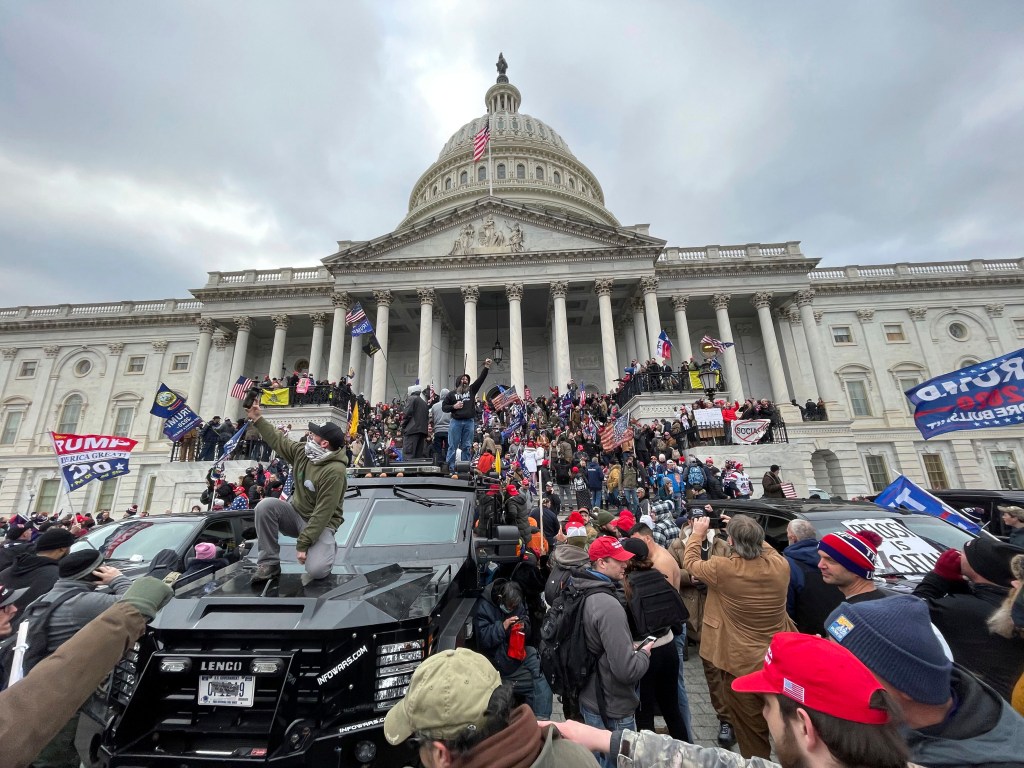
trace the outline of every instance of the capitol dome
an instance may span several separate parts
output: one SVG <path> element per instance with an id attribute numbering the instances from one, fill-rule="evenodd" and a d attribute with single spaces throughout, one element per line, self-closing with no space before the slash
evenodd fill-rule
<path id="1" fill-rule="evenodd" d="M 443 147 L 436 162 L 419 178 L 410 195 L 408 212 L 400 227 L 421 221 L 451 208 L 489 195 L 492 183 L 494 197 L 567 210 L 605 224 L 619 227 L 619 222 L 604 206 L 603 190 L 591 171 L 577 159 L 561 136 L 543 121 L 518 111 L 522 95 L 505 77 L 502 57 L 499 61 L 499 78 L 485 95 L 486 113 L 468 122 L 455 132 Z M 491 131 L 489 172 L 487 152 L 477 162 L 473 161 L 474 136 L 489 122 Z"/>

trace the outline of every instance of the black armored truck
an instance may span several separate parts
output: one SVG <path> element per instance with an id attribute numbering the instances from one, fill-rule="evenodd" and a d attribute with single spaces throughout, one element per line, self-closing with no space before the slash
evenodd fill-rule
<path id="1" fill-rule="evenodd" d="M 91 768 L 182 766 L 400 766 L 414 757 L 406 747 L 389 747 L 382 734 L 383 715 L 405 694 L 413 670 L 430 653 L 467 644 L 473 611 L 487 573 L 498 563 L 516 561 L 516 527 L 495 526 L 492 539 L 475 535 L 476 487 L 472 481 L 440 474 L 431 467 L 411 467 L 382 476 L 351 477 L 344 504 L 344 523 L 337 532 L 338 556 L 330 576 L 311 581 L 294 557 L 294 539 L 282 536 L 282 574 L 268 583 L 252 584 L 257 552 L 180 589 L 83 710 L 75 743 L 83 763 Z"/>

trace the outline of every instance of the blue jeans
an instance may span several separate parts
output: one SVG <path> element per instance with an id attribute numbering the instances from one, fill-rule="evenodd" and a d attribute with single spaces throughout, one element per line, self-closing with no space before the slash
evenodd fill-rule
<path id="1" fill-rule="evenodd" d="M 527 703 L 531 708 L 536 718 L 540 720 L 550 720 L 552 711 L 553 693 L 540 667 L 540 657 L 535 648 L 528 646 L 526 650 L 526 658 L 523 662 L 523 666 L 529 670 L 533 676 L 534 686 L 532 695 L 527 698 Z"/>
<path id="2" fill-rule="evenodd" d="M 602 507 L 603 495 L 603 489 L 599 489 L 595 491 L 591 491 L 592 495 L 592 507 Z"/>
<path id="3" fill-rule="evenodd" d="M 623 488 L 622 493 L 627 502 L 629 507 L 635 514 L 639 509 L 639 499 L 635 488 L 628 488 L 630 489 Z"/>
<path id="4" fill-rule="evenodd" d="M 450 471 L 454 472 L 456 451 L 461 448 L 461 459 L 468 462 L 472 460 L 472 440 L 475 430 L 475 419 L 458 419 L 454 418 L 450 421 L 448 436 L 448 450 L 446 460 Z"/>
<path id="5" fill-rule="evenodd" d="M 691 721 L 691 716 L 685 684 L 684 669 L 684 652 L 687 640 L 687 629 L 684 623 L 682 633 L 676 636 L 674 640 L 679 660 L 678 687 L 678 696 L 680 712 L 688 731 L 692 737 L 693 731 Z"/>
<path id="6" fill-rule="evenodd" d="M 637 731 L 635 716 L 631 715 L 625 718 L 617 719 L 610 719 L 606 724 L 602 719 L 599 713 L 593 712 L 581 704 L 580 711 L 585 724 L 605 730 L 617 731 L 627 729 Z M 604 768 L 616 768 L 617 756 L 594 752 L 595 757 L 600 765 Z"/>

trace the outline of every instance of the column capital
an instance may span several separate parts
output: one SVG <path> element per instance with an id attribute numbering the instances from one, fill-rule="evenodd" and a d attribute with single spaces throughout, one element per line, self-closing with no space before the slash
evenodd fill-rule
<path id="1" fill-rule="evenodd" d="M 311 321 L 314 327 L 325 327 L 327 319 L 327 314 L 323 312 L 315 312 L 310 314 Z"/>
<path id="2" fill-rule="evenodd" d="M 391 290 L 384 289 L 382 290 L 374 290 L 373 295 L 375 300 L 378 305 L 390 306 L 393 301 L 393 294 Z"/>
<path id="3" fill-rule="evenodd" d="M 331 300 L 334 307 L 345 309 L 346 311 L 352 307 L 352 297 L 347 291 L 337 291 L 332 293 Z"/>
<path id="4" fill-rule="evenodd" d="M 122 354 L 125 346 L 124 343 L 118 342 L 108 344 L 108 351 L 111 356 L 116 357 Z"/>
<path id="5" fill-rule="evenodd" d="M 283 330 L 289 328 L 290 320 L 289 315 L 283 314 L 272 315 L 272 321 L 274 322 L 275 328 Z"/>
<path id="6" fill-rule="evenodd" d="M 925 320 L 927 316 L 928 307 L 912 307 L 908 309 L 912 320 L 920 322 Z"/>
<path id="7" fill-rule="evenodd" d="M 687 296 L 677 294 L 670 297 L 675 311 L 681 311 L 685 312 L 688 306 L 689 297 Z"/>
<path id="8" fill-rule="evenodd" d="M 566 298 L 568 291 L 568 282 L 564 281 L 557 281 L 550 283 L 550 290 L 552 298 Z"/>
<path id="9" fill-rule="evenodd" d="M 609 278 L 603 278 L 595 281 L 595 293 L 599 296 L 610 296 L 614 284 L 614 280 Z"/>
<path id="10" fill-rule="evenodd" d="M 985 310 L 990 317 L 1002 317 L 1005 308 L 1003 303 L 989 303 L 985 305 Z"/>
<path id="11" fill-rule="evenodd" d="M 859 320 L 863 323 L 870 323 L 874 321 L 875 310 L 871 308 L 861 308 L 856 310 L 856 314 Z"/>
<path id="12" fill-rule="evenodd" d="M 5 347 L 0 350 L 0 354 L 2 354 L 3 359 L 9 361 L 14 359 L 18 350 L 16 347 Z"/>
<path id="13" fill-rule="evenodd" d="M 444 314 L 442 310 L 439 306 L 435 305 L 434 304 L 432 312 L 432 318 L 435 323 L 442 323 L 444 320 Z"/>
<path id="14" fill-rule="evenodd" d="M 731 294 L 721 293 L 719 294 L 714 294 L 711 299 L 711 304 L 715 310 L 724 309 L 728 309 L 731 298 Z"/>
<path id="15" fill-rule="evenodd" d="M 643 313 L 645 308 L 642 298 L 634 297 L 630 302 L 630 308 L 633 313 Z"/>
<path id="16" fill-rule="evenodd" d="M 649 294 L 656 293 L 659 283 L 659 278 L 652 276 L 640 278 L 640 284 L 643 294 Z"/>
<path id="17" fill-rule="evenodd" d="M 786 316 L 789 322 L 794 325 L 801 325 L 801 316 L 798 309 L 794 307 L 791 307 L 786 310 Z"/>
<path id="18" fill-rule="evenodd" d="M 773 293 L 769 291 L 758 291 L 753 294 L 751 298 L 751 303 L 756 309 L 767 308 L 771 308 L 773 297 Z"/>
<path id="19" fill-rule="evenodd" d="M 431 287 L 421 287 L 417 289 L 417 295 L 421 305 L 433 305 L 435 300 L 435 290 Z"/>
<path id="20" fill-rule="evenodd" d="M 510 283 L 505 285 L 506 297 L 509 302 L 522 300 L 524 292 L 524 287 L 522 283 Z"/>
<path id="21" fill-rule="evenodd" d="M 60 347 L 56 345 L 49 345 L 43 347 L 43 351 L 47 358 L 55 358 L 60 351 Z"/>
<path id="22" fill-rule="evenodd" d="M 814 289 L 806 289 L 797 292 L 795 298 L 798 307 L 803 307 L 811 304 L 815 295 Z"/>
<path id="23" fill-rule="evenodd" d="M 215 324 L 213 320 L 209 318 L 201 317 L 196 319 L 196 324 L 200 333 L 207 333 L 212 334 L 215 329 Z"/>
<path id="24" fill-rule="evenodd" d="M 465 303 L 477 303 L 479 300 L 480 292 L 479 287 L 470 285 L 472 286 L 464 286 L 460 289 Z"/>
<path id="25" fill-rule="evenodd" d="M 169 343 L 165 340 L 157 340 L 152 342 L 152 346 L 153 350 L 157 352 L 162 353 L 166 351 Z"/>
<path id="26" fill-rule="evenodd" d="M 222 350 L 226 348 L 234 342 L 235 338 L 234 334 L 226 333 L 214 335 L 212 342 L 215 348 L 219 350 Z"/>
<path id="27" fill-rule="evenodd" d="M 619 322 L 626 328 L 633 328 L 634 322 L 632 316 L 628 315 L 622 317 Z"/>
<path id="28" fill-rule="evenodd" d="M 239 331 L 251 331 L 252 327 L 252 318 L 244 316 L 232 318 Z"/>

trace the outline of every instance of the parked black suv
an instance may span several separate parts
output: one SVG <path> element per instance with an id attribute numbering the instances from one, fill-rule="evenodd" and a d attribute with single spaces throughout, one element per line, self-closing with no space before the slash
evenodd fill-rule
<path id="1" fill-rule="evenodd" d="M 407 765 L 411 757 L 407 749 L 390 747 L 382 736 L 383 715 L 405 694 L 412 672 L 427 654 L 464 644 L 487 562 L 515 559 L 516 528 L 499 528 L 493 541 L 474 536 L 475 485 L 424 469 L 419 476 L 350 478 L 336 564 L 328 578 L 310 581 L 294 557 L 294 539 L 282 537 L 282 576 L 264 584 L 251 584 L 256 553 L 179 591 L 153 622 L 152 629 L 119 665 L 106 688 L 93 697 L 81 718 L 75 745 L 87 766 L 250 766 L 268 763 L 276 766 Z"/>
<path id="2" fill-rule="evenodd" d="M 982 521 L 987 531 L 997 536 L 1008 536 L 1010 532 L 1003 524 L 1001 514 L 996 507 L 1003 506 L 1017 506 L 1024 507 L 1024 491 L 1018 490 L 986 489 L 949 489 L 947 490 L 931 490 L 930 493 L 958 511 L 965 510 Z"/>

